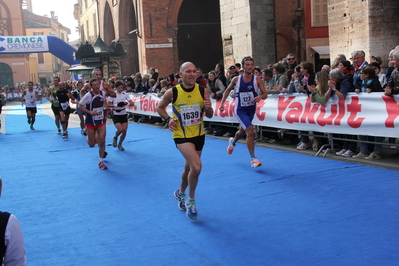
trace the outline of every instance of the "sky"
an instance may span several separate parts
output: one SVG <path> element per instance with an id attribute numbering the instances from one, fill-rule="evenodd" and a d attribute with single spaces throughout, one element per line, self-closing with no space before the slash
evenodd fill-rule
<path id="1" fill-rule="evenodd" d="M 69 41 L 75 40 L 79 38 L 79 34 L 74 30 L 78 25 L 78 21 L 74 19 L 73 13 L 74 5 L 79 0 L 64 0 L 60 1 L 54 0 L 32 0 L 32 5 L 33 13 L 37 14 L 42 16 L 46 14 L 50 17 L 50 11 L 55 11 L 55 16 L 58 16 L 58 20 L 63 26 L 67 27 L 71 30 L 71 34 L 69 36 Z"/>

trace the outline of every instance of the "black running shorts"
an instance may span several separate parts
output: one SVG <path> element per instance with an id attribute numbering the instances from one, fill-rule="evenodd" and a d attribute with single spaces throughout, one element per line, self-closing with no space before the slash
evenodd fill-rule
<path id="1" fill-rule="evenodd" d="M 29 111 L 32 113 L 37 113 L 37 107 L 26 107 L 26 109 L 27 113 Z"/>
<path id="2" fill-rule="evenodd" d="M 191 138 L 174 138 L 174 141 L 176 145 L 176 148 L 178 144 L 188 143 L 192 143 L 194 144 L 197 151 L 201 151 L 203 148 L 205 141 L 205 135 L 202 135 L 197 137 Z"/>
<path id="3" fill-rule="evenodd" d="M 128 122 L 127 118 L 127 114 L 123 115 L 115 115 L 114 113 L 112 120 L 113 118 L 113 123 L 115 124 L 119 123 L 123 124 L 121 123 L 126 123 Z"/>

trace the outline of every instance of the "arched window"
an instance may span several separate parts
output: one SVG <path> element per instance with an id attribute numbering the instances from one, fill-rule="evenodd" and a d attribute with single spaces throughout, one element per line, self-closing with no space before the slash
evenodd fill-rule
<path id="1" fill-rule="evenodd" d="M 7 64 L 3 63 L 0 63 L 0 87 L 6 86 L 6 85 L 10 86 L 14 86 L 13 75 L 11 67 Z"/>
<path id="2" fill-rule="evenodd" d="M 12 28 L 10 11 L 5 3 L 1 0 L 0 1 L 0 35 L 3 36 L 12 36 Z"/>

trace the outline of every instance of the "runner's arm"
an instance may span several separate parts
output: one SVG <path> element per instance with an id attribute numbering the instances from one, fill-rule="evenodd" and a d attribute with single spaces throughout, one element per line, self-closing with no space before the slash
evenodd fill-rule
<path id="1" fill-rule="evenodd" d="M 26 92 L 26 90 L 24 90 L 21 95 L 21 101 L 24 102 L 25 101 L 25 97 L 24 99 Z"/>
<path id="2" fill-rule="evenodd" d="M 82 98 L 78 106 L 79 110 L 80 110 L 88 114 L 92 115 L 92 116 L 96 114 L 96 112 L 95 111 L 91 111 L 86 108 L 86 103 L 91 102 L 86 99 L 90 96 L 86 96 L 86 95 L 90 95 L 91 94 L 86 94 L 85 97 Z"/>
<path id="3" fill-rule="evenodd" d="M 163 119 L 168 123 L 169 129 L 170 130 L 176 130 L 176 127 L 177 119 L 172 119 L 168 114 L 166 111 L 167 106 L 173 101 L 173 89 L 170 89 L 166 91 L 163 97 L 159 103 L 157 107 L 157 111 L 158 113 L 161 117 Z"/>
<path id="4" fill-rule="evenodd" d="M 169 120 L 170 118 L 166 111 L 167 106 L 172 102 L 173 97 L 173 93 L 172 89 L 170 89 L 166 91 L 163 97 L 160 101 L 157 107 L 157 111 L 161 118 L 165 120 Z"/>
<path id="5" fill-rule="evenodd" d="M 220 105 L 219 110 L 222 112 L 224 112 L 224 103 L 225 101 L 236 84 L 238 79 L 238 76 L 234 77 L 231 81 L 231 82 L 224 92 L 223 95 Z"/>
<path id="6" fill-rule="evenodd" d="M 108 95 L 112 97 L 116 97 L 116 94 L 114 90 L 109 86 L 109 84 L 104 82 L 103 84 L 104 90 L 107 94 Z"/>
<path id="7" fill-rule="evenodd" d="M 41 101 L 42 100 L 40 95 L 39 95 L 37 91 L 35 92 L 36 98 L 37 101 Z"/>
<path id="8" fill-rule="evenodd" d="M 213 112 L 212 103 L 210 99 L 209 92 L 206 90 L 204 90 L 204 99 L 205 97 L 204 101 L 205 113 L 206 117 L 211 118 L 213 117 Z"/>
<path id="9" fill-rule="evenodd" d="M 76 103 L 75 98 L 72 92 L 70 91 L 68 91 L 68 95 L 72 102 L 72 103 Z"/>
<path id="10" fill-rule="evenodd" d="M 52 90 L 50 86 L 47 91 L 46 98 L 46 99 L 50 101 L 50 98 Z"/>

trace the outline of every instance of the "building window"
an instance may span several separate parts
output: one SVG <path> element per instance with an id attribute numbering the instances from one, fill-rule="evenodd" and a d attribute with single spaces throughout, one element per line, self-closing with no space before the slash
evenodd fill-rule
<path id="1" fill-rule="evenodd" d="M 38 62 L 39 64 L 43 64 L 44 62 L 44 55 L 45 54 L 41 53 L 36 54 L 38 55 Z"/>
<path id="2" fill-rule="evenodd" d="M 3 36 L 10 36 L 12 35 L 12 31 L 11 14 L 9 14 L 8 10 L 7 5 L 3 4 L 3 1 L 0 1 L 0 34 Z"/>
<path id="3" fill-rule="evenodd" d="M 27 8 L 27 4 L 26 0 L 23 0 L 22 3 L 22 9 L 27 9 L 28 7 Z"/>
<path id="4" fill-rule="evenodd" d="M 90 41 L 91 37 L 90 39 L 89 26 L 89 22 L 90 21 L 86 20 L 86 33 L 87 37 L 89 40 L 90 42 L 91 40 Z"/>
<path id="5" fill-rule="evenodd" d="M 97 21 L 96 12 L 93 12 L 93 21 L 94 35 L 95 39 L 98 35 L 97 32 Z"/>
<path id="6" fill-rule="evenodd" d="M 85 4 L 85 9 L 87 9 L 88 5 L 87 0 L 84 0 Z"/>
<path id="7" fill-rule="evenodd" d="M 43 32 L 33 32 L 33 35 L 44 35 Z"/>
<path id="8" fill-rule="evenodd" d="M 328 26 L 328 17 L 327 0 L 311 0 L 311 8 L 312 26 L 315 27 Z"/>
<path id="9" fill-rule="evenodd" d="M 84 25 L 82 24 L 80 28 L 80 34 L 82 43 L 83 42 L 88 41 L 85 36 Z"/>

